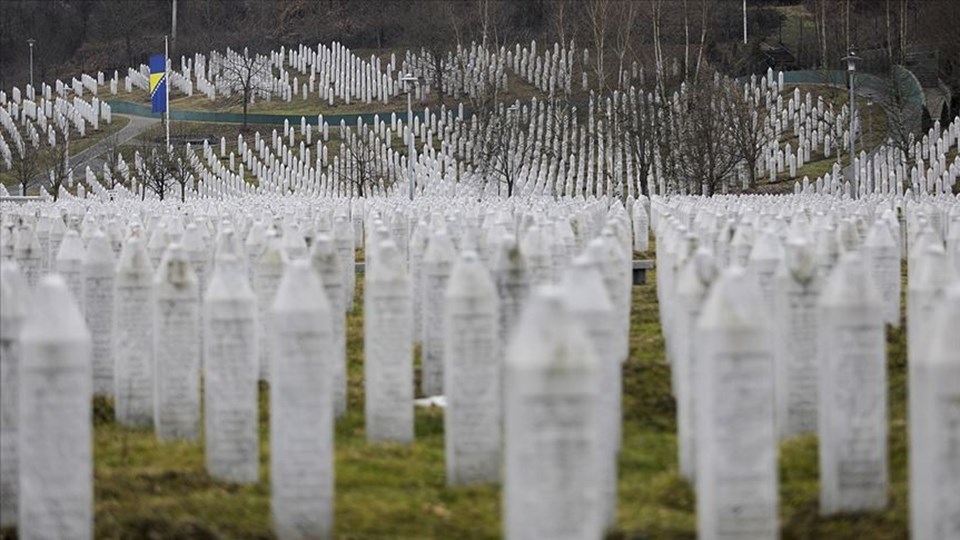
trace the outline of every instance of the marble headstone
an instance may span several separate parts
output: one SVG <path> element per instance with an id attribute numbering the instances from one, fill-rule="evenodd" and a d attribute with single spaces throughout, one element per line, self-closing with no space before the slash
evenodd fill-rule
<path id="1" fill-rule="evenodd" d="M 331 308 L 319 278 L 307 260 L 297 259 L 287 265 L 270 313 L 272 346 L 270 409 L 271 426 L 270 447 L 271 482 L 271 507 L 277 537 L 283 539 L 332 538 L 333 527 L 334 475 L 333 427 L 334 421 L 333 365 L 336 359 L 331 319 Z"/>
<path id="2" fill-rule="evenodd" d="M 768 315 L 759 289 L 748 272 L 736 265 L 727 268 L 713 285 L 705 301 L 697 326 L 699 341 L 696 349 L 698 374 L 697 403 L 697 461 L 696 472 L 698 537 L 703 538 L 778 538 L 778 520 L 777 441 L 774 422 L 774 362 Z"/>
<path id="3" fill-rule="evenodd" d="M 199 331 L 201 320 L 197 278 L 193 272 L 187 254 L 180 244 L 175 243 L 170 245 L 162 257 L 154 281 L 154 321 L 155 401 L 154 422 L 157 435 L 160 440 L 182 439 L 192 441 L 198 439 L 200 419 L 200 348 Z"/>
<path id="4" fill-rule="evenodd" d="M 25 279 L 20 273 L 15 263 L 11 261 L 3 261 L 0 265 L 0 354 L 0 456 L 0 527 L 7 527 L 15 525 L 17 520 L 19 492 L 18 425 L 19 420 L 18 405 L 18 395 L 20 383 L 21 355 L 20 333 L 29 308 L 29 292 Z"/>
<path id="5" fill-rule="evenodd" d="M 217 257 L 203 307 L 204 331 L 204 410 L 206 469 L 213 478 L 240 483 L 252 483 L 258 480 L 258 373 L 259 344 L 257 300 L 247 281 L 245 269 L 237 255 L 225 253 Z"/>
<path id="6" fill-rule="evenodd" d="M 372 261 L 365 275 L 364 350 L 365 416 L 367 441 L 411 443 L 414 437 L 413 389 L 413 330 L 411 292 L 407 275 L 398 250 L 392 241 L 386 241 L 379 246 L 377 261 Z"/>
<path id="7" fill-rule="evenodd" d="M 505 372 L 505 442 L 504 449 L 505 469 L 503 502 L 504 530 L 506 539 L 584 539 L 602 537 L 603 523 L 598 465 L 600 448 L 599 423 L 599 362 L 585 331 L 569 312 L 559 290 L 548 286 L 535 289 L 506 355 Z"/>
<path id="8" fill-rule="evenodd" d="M 499 303 L 496 288 L 488 272 L 474 251 L 464 251 L 454 266 L 444 297 L 444 364 L 443 368 L 444 388 L 447 404 L 444 416 L 445 455 L 448 485 L 494 483 L 499 480 L 501 459 L 500 420 L 501 347 L 499 341 Z"/>
<path id="9" fill-rule="evenodd" d="M 93 456 L 91 338 L 73 295 L 62 276 L 52 275 L 40 279 L 33 304 L 22 331 L 22 362 L 20 373 L 18 438 L 23 452 L 19 455 L 20 476 L 18 534 L 21 539 L 87 539 L 93 536 Z"/>
<path id="10" fill-rule="evenodd" d="M 849 253 L 841 257 L 823 290 L 819 305 L 819 390 L 818 423 L 821 496 L 820 511 L 825 515 L 843 512 L 877 510 L 886 507 L 888 482 L 887 459 L 887 382 L 884 325 L 882 303 L 862 257 L 856 253 Z"/>
<path id="11" fill-rule="evenodd" d="M 114 303 L 113 322 L 114 392 L 117 421 L 123 425 L 134 427 L 152 427 L 154 412 L 154 381 L 152 303 L 153 272 L 146 249 L 139 237 L 131 237 L 124 244 L 117 264 L 114 285 Z"/>

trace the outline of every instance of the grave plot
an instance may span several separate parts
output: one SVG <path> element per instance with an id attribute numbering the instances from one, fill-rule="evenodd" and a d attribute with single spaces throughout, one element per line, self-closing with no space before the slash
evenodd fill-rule
<path id="1" fill-rule="evenodd" d="M 557 100 L 535 98 L 482 113 L 444 106 L 407 121 L 388 114 L 350 124 L 312 115 L 274 129 L 132 153 L 120 178 L 88 169 L 78 187 L 44 186 L 39 200 L 1 201 L 3 444 L 17 459 L 4 460 L 2 522 L 24 538 L 116 536 L 527 538 L 601 539 L 606 533 L 670 538 L 887 537 L 948 538 L 958 535 L 958 350 L 955 331 L 960 293 L 960 201 L 954 193 L 959 171 L 960 121 L 934 126 L 907 148 L 882 147 L 778 195 L 733 193 L 803 165 L 816 146 L 824 155 L 841 149 L 848 111 L 794 91 L 784 106 L 783 82 L 772 73 L 741 83 L 716 76 L 707 88 L 716 98 L 701 114 L 746 106 L 759 140 L 753 157 L 697 162 L 692 111 L 705 88 L 678 90 L 669 103 L 635 88 L 589 99 L 577 112 Z M 390 78 L 425 60 L 414 53 L 383 68 L 336 45 L 252 57 L 275 92 L 292 100 L 299 70 L 332 85 L 326 99 L 369 101 L 397 95 Z M 550 96 L 575 93 L 574 46 L 537 51 L 464 49 L 473 71 L 444 90 L 465 95 L 484 85 L 505 85 L 507 70 Z M 238 92 L 219 75 L 251 56 L 230 51 L 181 65 L 181 71 L 207 74 L 205 94 Z M 635 262 L 654 260 L 650 284 L 633 285 Z M 658 119 L 671 128 L 651 139 L 631 128 Z M 96 92 L 93 77 L 79 80 L 68 92 Z M 734 144 L 733 126 L 708 144 Z M 124 84 L 142 87 L 143 72 L 130 70 Z M 72 115 L 87 123 L 90 111 L 75 101 Z M 184 75 L 172 83 L 186 93 L 194 79 Z"/>

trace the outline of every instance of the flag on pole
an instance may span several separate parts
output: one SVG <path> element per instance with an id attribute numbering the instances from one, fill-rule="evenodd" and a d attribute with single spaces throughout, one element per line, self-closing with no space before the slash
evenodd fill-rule
<path id="1" fill-rule="evenodd" d="M 149 62 L 150 72 L 150 91 L 152 102 L 152 112 L 157 113 L 165 112 L 167 109 L 167 91 L 166 68 L 166 56 L 162 54 L 151 55 Z"/>

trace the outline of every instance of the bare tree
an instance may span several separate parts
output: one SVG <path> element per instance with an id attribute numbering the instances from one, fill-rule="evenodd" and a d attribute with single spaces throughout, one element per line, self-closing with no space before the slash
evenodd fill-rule
<path id="1" fill-rule="evenodd" d="M 556 37 L 557 42 L 565 44 L 569 42 L 571 27 L 573 17 L 572 10 L 572 6 L 568 3 L 572 0 L 555 0 L 552 4 L 553 9 L 552 24 L 553 31 Z"/>
<path id="2" fill-rule="evenodd" d="M 610 0 L 590 0 L 586 5 L 586 13 L 593 43 L 595 54 L 594 70 L 597 83 L 599 88 L 605 88 L 607 80 L 604 59 L 608 29 L 610 5 Z"/>
<path id="3" fill-rule="evenodd" d="M 124 172 L 123 159 L 119 144 L 119 140 L 116 134 L 107 137 L 102 143 L 106 146 L 103 155 L 103 173 L 106 189 L 113 189 L 118 185 L 122 185 Z"/>
<path id="4" fill-rule="evenodd" d="M 506 108 L 501 102 L 492 110 L 487 110 L 475 118 L 479 125 L 479 136 L 475 164 L 487 182 L 493 181 L 497 183 L 497 194 L 501 193 L 502 185 L 506 196 L 512 196 L 525 159 L 529 154 L 529 147 L 535 138 L 529 133 L 525 133 L 521 125 L 522 119 L 518 103 Z"/>
<path id="5" fill-rule="evenodd" d="M 921 105 L 923 98 L 919 85 L 912 84 L 912 75 L 900 66 L 891 65 L 887 73 L 881 77 L 881 95 L 876 102 L 885 113 L 887 124 L 887 138 L 890 144 L 899 149 L 906 155 L 910 149 L 912 136 L 920 130 Z"/>
<path id="6" fill-rule="evenodd" d="M 49 171 L 49 176 L 50 186 L 54 200 L 58 200 L 60 189 L 70 178 L 73 172 L 70 162 L 69 137 L 69 130 L 64 135 L 62 144 L 50 149 L 50 159 L 51 167 Z"/>
<path id="7" fill-rule="evenodd" d="M 638 181 L 640 193 L 650 195 L 647 179 L 653 165 L 656 149 L 656 141 L 657 131 L 656 126 L 657 110 L 659 106 L 652 95 L 645 95 L 642 90 L 638 91 L 632 87 L 623 103 L 625 109 L 622 124 L 624 136 L 624 142 L 635 167 L 635 175 Z"/>
<path id="8" fill-rule="evenodd" d="M 614 49 L 618 61 L 617 82 L 618 88 L 623 88 L 625 84 L 624 69 L 626 58 L 631 51 L 634 41 L 634 32 L 639 11 L 639 3 L 630 1 L 616 3 L 613 12 L 615 24 Z"/>
<path id="9" fill-rule="evenodd" d="M 746 95 L 737 88 L 737 84 L 731 80 L 728 91 L 730 110 L 729 123 L 731 139 L 736 153 L 742 162 L 748 176 L 749 188 L 754 189 L 757 184 L 757 163 L 762 155 L 764 146 L 768 139 L 768 134 L 764 131 L 769 112 L 764 101 L 759 94 Z"/>
<path id="10" fill-rule="evenodd" d="M 190 182 L 194 177 L 194 172 L 191 163 L 191 152 L 187 150 L 186 144 L 174 146 L 169 157 L 169 164 L 170 176 L 172 180 L 180 189 L 180 199 L 183 203 L 186 197 L 187 187 Z"/>
<path id="11" fill-rule="evenodd" d="M 652 6 L 651 18 L 653 29 L 654 52 L 655 58 L 656 76 L 657 86 L 661 99 L 666 99 L 665 77 L 666 77 L 662 44 L 662 37 L 663 7 L 662 0 L 652 0 Z"/>
<path id="12" fill-rule="evenodd" d="M 358 131 L 349 128 L 342 132 L 340 174 L 340 182 L 344 185 L 352 186 L 359 197 L 363 197 L 369 194 L 372 190 L 379 189 L 382 193 L 388 188 L 384 165 L 379 158 L 378 150 L 380 143 L 374 132 L 365 125 Z"/>
<path id="13" fill-rule="evenodd" d="M 173 185 L 172 166 L 173 159 L 172 153 L 159 146 L 145 143 L 138 148 L 135 160 L 137 174 L 142 184 L 141 198 L 145 198 L 147 190 L 151 191 L 162 201 L 168 194 Z"/>
<path id="14" fill-rule="evenodd" d="M 700 0 L 700 13 L 701 17 L 700 24 L 700 36 L 694 78 L 699 79 L 704 56 L 704 51 L 707 39 L 708 29 L 709 28 L 708 21 L 709 16 L 712 12 L 715 0 Z"/>
<path id="15" fill-rule="evenodd" d="M 269 58 L 255 54 L 251 55 L 249 49 L 245 47 L 242 54 L 232 53 L 228 48 L 223 68 L 223 75 L 238 93 L 242 103 L 243 123 L 242 129 L 246 130 L 248 126 L 248 106 L 255 97 L 261 94 L 266 95 L 271 91 L 269 85 L 273 74 Z"/>
<path id="16" fill-rule="evenodd" d="M 23 140 L 21 145 L 17 145 L 17 151 L 12 154 L 12 172 L 15 179 L 21 190 L 21 194 L 25 195 L 30 185 L 38 175 L 42 173 L 44 165 L 51 153 L 50 149 L 41 142 L 34 146 L 30 140 Z"/>
<path id="17" fill-rule="evenodd" d="M 700 80 L 689 82 L 670 106 L 670 121 L 671 127 L 669 143 L 676 155 L 670 172 L 680 184 L 681 189 L 689 193 L 713 195 L 730 176 L 742 159 L 736 147 L 729 124 L 736 88 L 715 72 L 712 77 L 704 77 Z"/>

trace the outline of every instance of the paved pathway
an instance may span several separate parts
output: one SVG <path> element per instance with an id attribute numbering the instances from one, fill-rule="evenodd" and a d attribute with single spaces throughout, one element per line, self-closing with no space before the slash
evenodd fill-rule
<path id="1" fill-rule="evenodd" d="M 82 174 L 86 166 L 90 166 L 95 171 L 102 166 L 103 161 L 102 157 L 112 144 L 123 145 L 159 122 L 156 118 L 122 115 L 113 115 L 129 118 L 129 123 L 115 134 L 102 140 L 90 147 L 76 154 L 70 156 L 70 164 L 73 169 L 75 178 Z M 49 171 L 35 177 L 28 187 L 28 191 L 41 186 L 45 187 L 49 182 Z M 110 139 L 115 139 L 115 143 Z"/>

